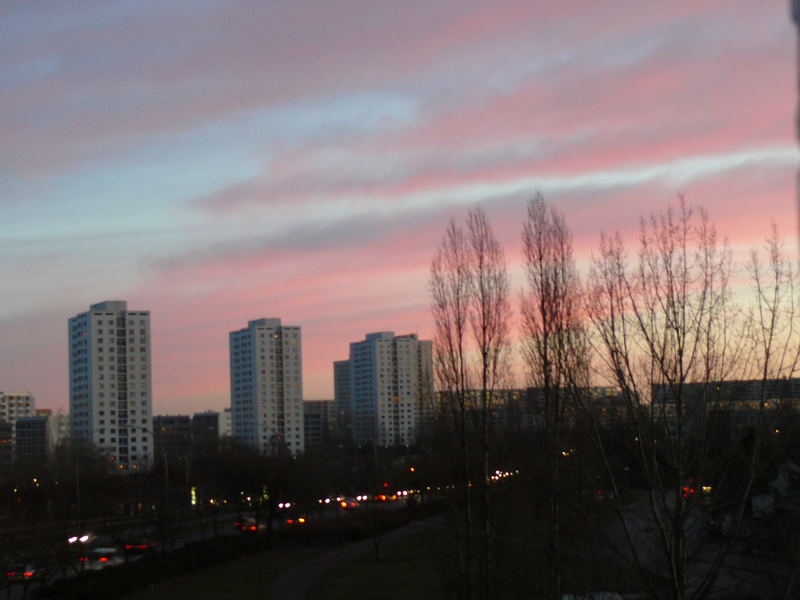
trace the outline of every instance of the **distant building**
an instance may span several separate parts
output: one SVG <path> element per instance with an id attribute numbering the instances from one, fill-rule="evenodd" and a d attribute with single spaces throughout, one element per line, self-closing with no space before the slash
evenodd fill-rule
<path id="1" fill-rule="evenodd" d="M 325 445 L 330 441 L 331 427 L 331 419 L 334 414 L 334 401 L 328 400 L 318 400 L 314 401 L 304 401 L 304 427 L 305 445 L 306 449 L 313 447 L 321 447 Z"/>
<path id="2" fill-rule="evenodd" d="M 354 438 L 353 427 L 353 415 L 351 381 L 350 360 L 334 361 L 334 403 L 335 417 L 333 427 L 333 433 L 340 439 L 352 442 Z"/>
<path id="3" fill-rule="evenodd" d="M 765 425 L 772 427 L 779 424 L 785 415 L 800 409 L 800 378 L 785 379 L 750 380 L 686 383 L 679 387 L 662 384 L 654 384 L 651 389 L 652 400 L 651 409 L 655 418 L 674 428 L 680 419 L 683 430 L 688 432 L 705 425 L 709 418 L 713 418 L 716 426 L 727 431 L 729 436 L 738 436 L 757 426 L 763 412 Z"/>
<path id="4" fill-rule="evenodd" d="M 12 423 L 4 421 L 0 421 L 0 465 L 9 466 L 14 462 L 14 447 L 13 443 L 14 431 L 14 426 Z"/>
<path id="5" fill-rule="evenodd" d="M 51 416 L 52 426 L 54 433 L 52 441 L 52 446 L 54 447 L 70 439 L 70 419 L 69 415 L 57 412 Z"/>
<path id="6" fill-rule="evenodd" d="M 247 328 L 229 333 L 232 419 L 232 433 L 234 438 L 263 452 L 278 453 L 285 451 L 295 454 L 302 452 L 304 447 L 302 387 L 302 361 L 301 332 L 299 326 L 282 326 L 279 318 L 268 319 L 264 318 L 248 322 Z"/>
<path id="7" fill-rule="evenodd" d="M 55 412 L 51 409 L 35 409 L 35 417 L 47 417 L 47 452 L 49 456 L 58 444 L 68 438 L 69 426 L 69 420 L 67 416 L 59 412 Z"/>
<path id="8" fill-rule="evenodd" d="M 537 431 L 545 428 L 548 410 L 547 399 L 543 388 L 513 388 L 492 390 L 488 396 L 488 406 L 491 417 L 491 427 L 501 431 Z M 596 386 L 577 390 L 584 404 L 580 406 L 574 402 L 574 394 L 562 393 L 562 401 L 558 407 L 561 425 L 566 428 L 577 427 L 582 420 L 591 419 L 596 423 L 603 426 L 613 426 L 626 418 L 628 407 L 622 400 L 617 388 Z M 477 425 L 482 401 L 482 391 L 475 389 L 465 391 L 465 405 L 468 416 Z M 436 392 L 436 413 L 438 417 L 449 418 L 452 410 L 457 410 L 457 400 L 447 392 Z"/>
<path id="9" fill-rule="evenodd" d="M 209 410 L 201 413 L 195 413 L 192 417 L 191 421 L 192 441 L 195 454 L 203 455 L 211 452 L 218 447 L 218 443 L 220 438 L 220 426 L 221 416 L 219 412 Z"/>
<path id="10" fill-rule="evenodd" d="M 47 458 L 52 447 L 52 439 L 53 435 L 50 414 L 18 418 L 15 425 L 15 453 L 17 462 L 44 462 Z"/>
<path id="11" fill-rule="evenodd" d="M 226 407 L 220 415 L 220 437 L 232 437 L 232 410 L 230 407 Z"/>
<path id="12" fill-rule="evenodd" d="M 504 388 L 490 391 L 487 398 L 492 427 L 502 430 L 513 430 L 517 429 L 529 431 L 537 429 L 542 426 L 541 410 L 532 397 L 529 390 L 516 388 Z M 454 411 L 459 411 L 459 400 L 449 392 L 439 391 L 435 395 L 436 399 L 430 417 L 435 418 L 450 420 Z M 482 405 L 482 394 L 480 390 L 474 389 L 464 391 L 464 402 L 467 416 L 477 424 Z"/>
<path id="13" fill-rule="evenodd" d="M 192 455 L 192 426 L 190 417 L 186 415 L 159 415 L 153 417 L 153 426 L 155 433 L 155 443 L 156 459 L 173 461 L 189 459 Z"/>
<path id="14" fill-rule="evenodd" d="M 335 362 L 335 390 L 337 407 L 349 406 L 349 413 L 352 417 L 353 442 L 358 445 L 375 443 L 381 446 L 408 445 L 414 443 L 423 414 L 425 404 L 433 401 L 432 369 L 432 342 L 419 340 L 415 334 L 395 336 L 393 332 L 368 333 L 363 341 L 351 343 L 349 360 Z"/>
<path id="15" fill-rule="evenodd" d="M 562 400 L 558 406 L 560 413 L 559 419 L 562 426 L 568 428 L 573 428 L 583 423 L 591 422 L 604 427 L 613 427 L 623 422 L 629 415 L 629 406 L 622 398 L 617 388 L 606 386 L 593 386 L 564 391 Z M 546 396 L 543 388 L 527 388 L 525 392 L 524 405 L 518 414 L 523 422 L 540 427 L 544 427 L 546 423 L 546 417 L 548 409 Z"/>
<path id="16" fill-rule="evenodd" d="M 13 424 L 17 418 L 33 416 L 35 413 L 35 399 L 33 395 L 29 393 L 22 393 L 8 394 L 0 391 L 0 421 L 8 422 Z"/>
<path id="17" fill-rule="evenodd" d="M 129 311 L 125 301 L 105 301 L 91 306 L 89 310 L 69 319 L 69 368 L 71 432 L 73 439 L 96 446 L 121 470 L 148 468 L 152 465 L 153 441 L 151 377 L 150 311 Z"/>
<path id="18" fill-rule="evenodd" d="M 28 417 L 35 415 L 35 399 L 33 395 L 29 393 L 24 393 L 6 394 L 0 391 L 0 422 L 5 422 L 11 424 L 12 428 L 11 438 L 12 458 L 14 453 L 13 449 L 15 442 L 15 430 L 14 425 L 18 419 Z"/>

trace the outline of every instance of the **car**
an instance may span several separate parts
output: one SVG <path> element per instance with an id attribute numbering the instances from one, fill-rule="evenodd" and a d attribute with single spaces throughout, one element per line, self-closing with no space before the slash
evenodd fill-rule
<path id="1" fill-rule="evenodd" d="M 18 564 L 6 571 L 6 577 L 9 581 L 18 582 L 25 582 L 34 580 L 37 576 L 37 570 L 32 564 Z"/>
<path id="2" fill-rule="evenodd" d="M 339 502 L 339 506 L 344 509 L 347 510 L 357 509 L 359 507 L 359 503 L 357 499 L 350 497 L 344 497 Z"/>
<path id="3" fill-rule="evenodd" d="M 136 538 L 127 541 L 122 547 L 127 555 L 142 554 L 150 552 L 154 549 L 154 545 L 151 540 L 144 538 Z"/>
<path id="4" fill-rule="evenodd" d="M 294 515 L 286 518 L 285 522 L 289 525 L 302 525 L 308 523 L 308 518 L 303 514 L 297 514 L 299 515 Z"/>
<path id="5" fill-rule="evenodd" d="M 242 532 L 245 533 L 254 533 L 263 528 L 263 523 L 259 523 L 255 518 L 251 517 L 244 517 L 234 523 L 234 526 Z"/>
<path id="6" fill-rule="evenodd" d="M 118 548 L 114 547 L 97 547 L 90 550 L 87 554 L 83 555 L 80 559 L 84 569 L 95 570 L 100 570 L 112 566 L 122 565 L 124 561 Z"/>

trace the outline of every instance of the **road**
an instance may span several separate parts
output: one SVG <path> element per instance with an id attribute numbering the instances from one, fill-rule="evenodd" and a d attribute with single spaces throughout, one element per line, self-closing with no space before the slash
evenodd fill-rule
<path id="1" fill-rule="evenodd" d="M 170 549 L 177 549 L 187 544 L 214 536 L 214 521 L 217 521 L 218 535 L 241 535 L 232 526 L 233 522 L 238 514 L 238 510 L 211 515 L 203 515 L 199 518 L 188 523 L 188 527 L 179 535 L 171 540 Z M 30 582 L 12 583 L 0 589 L 0 600 L 26 600 L 32 596 L 32 592 L 40 587 L 45 583 L 52 583 L 62 578 L 62 572 L 60 568 L 51 567 L 40 570 L 45 571 L 44 580 L 37 580 Z M 142 526 L 140 522 L 126 532 L 116 532 L 114 536 L 121 539 L 141 537 Z M 66 577 L 74 577 L 79 571 L 80 564 L 75 561 L 74 570 L 67 571 Z M 134 555 L 127 560 L 138 560 L 141 556 Z"/>
<path id="2" fill-rule="evenodd" d="M 208 514 L 182 524 L 182 532 L 171 539 L 168 548 L 172 550 L 180 548 L 190 543 L 213 537 L 216 528 L 217 535 L 241 535 L 233 526 L 233 522 L 243 515 L 238 510 L 216 514 Z M 43 582 L 39 581 L 12 584 L 0 589 L 0 600 L 26 600 L 32 596 L 32 592 L 45 583 L 52 583 L 62 578 L 62 570 L 54 567 L 48 569 Z M 315 507 L 309 514 L 315 519 L 330 519 L 345 513 L 334 504 L 329 506 Z M 139 523 L 128 531 L 117 531 L 114 535 L 114 539 L 120 539 L 141 537 L 143 524 Z M 279 513 L 273 525 L 276 530 L 287 527 L 283 519 L 292 512 Z M 381 510 L 395 510 L 406 506 L 404 502 L 392 502 L 381 506 Z M 77 561 L 74 572 L 68 572 L 66 577 L 73 577 L 79 572 Z M 157 538 L 154 532 L 145 537 Z M 136 560 L 140 557 L 134 556 L 128 560 Z M 373 542 L 367 541 L 368 547 Z"/>

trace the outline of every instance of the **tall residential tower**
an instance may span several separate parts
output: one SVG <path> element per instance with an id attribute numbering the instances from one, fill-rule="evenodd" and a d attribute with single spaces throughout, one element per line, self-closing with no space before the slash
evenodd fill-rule
<path id="1" fill-rule="evenodd" d="M 282 326 L 280 319 L 274 318 L 249 321 L 247 328 L 229 333 L 232 419 L 232 437 L 261 451 L 274 454 L 286 451 L 295 454 L 304 451 L 301 332 L 299 326 Z"/>
<path id="2" fill-rule="evenodd" d="M 121 470 L 147 469 L 152 465 L 153 449 L 150 329 L 150 311 L 128 311 L 126 301 L 105 301 L 91 306 L 89 310 L 69 319 L 69 366 L 71 431 L 73 438 L 97 446 Z"/>
<path id="3" fill-rule="evenodd" d="M 357 444 L 376 443 L 381 446 L 409 445 L 414 443 L 425 411 L 425 405 L 433 400 L 432 371 L 432 341 L 419 340 L 415 334 L 395 336 L 393 332 L 368 333 L 363 341 L 351 343 L 349 360 L 335 362 L 335 390 L 337 406 L 349 405 L 349 410 L 352 421 L 353 441 Z"/>

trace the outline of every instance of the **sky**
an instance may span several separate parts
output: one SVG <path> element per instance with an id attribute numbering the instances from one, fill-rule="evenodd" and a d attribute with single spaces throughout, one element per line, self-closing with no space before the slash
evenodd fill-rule
<path id="1" fill-rule="evenodd" d="M 795 33 L 782 0 L 435 0 L 170 0 L 43 0 L 0 3 L 0 382 L 3 392 L 31 391 L 39 407 L 68 408 L 67 319 L 104 299 L 126 299 L 131 310 L 151 310 L 154 414 L 219 410 L 229 404 L 228 333 L 255 318 L 274 317 L 302 328 L 304 397 L 310 399 L 332 398 L 332 361 L 347 358 L 348 344 L 375 330 L 432 336 L 427 283 L 430 262 L 449 220 L 481 205 L 504 246 L 513 273 L 519 272 L 520 224 L 529 198 L 539 192 L 566 215 L 579 255 L 588 258 L 602 231 L 635 232 L 639 217 L 663 210 L 682 193 L 690 204 L 704 206 L 738 251 L 760 244 L 773 220 L 787 237 L 796 235 L 795 179 L 798 156 L 793 129 L 796 96 Z"/>

